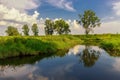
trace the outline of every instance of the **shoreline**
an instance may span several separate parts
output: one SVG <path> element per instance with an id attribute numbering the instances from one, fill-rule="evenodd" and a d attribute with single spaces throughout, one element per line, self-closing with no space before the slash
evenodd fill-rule
<path id="1" fill-rule="evenodd" d="M 88 36 L 84 35 L 59 35 L 55 36 L 57 35 L 51 36 L 6 36 L 0 37 L 0 59 L 4 59 L 9 58 L 21 56 L 34 56 L 40 54 L 52 54 L 58 51 L 59 50 L 67 50 L 72 47 L 79 44 L 79 45 L 83 44 L 81 45 L 96 45 L 104 49 L 108 52 L 113 51 L 117 53 L 120 51 L 120 39 L 119 41 L 120 35 L 114 34 L 109 34 L 107 35 L 86 35 Z"/>

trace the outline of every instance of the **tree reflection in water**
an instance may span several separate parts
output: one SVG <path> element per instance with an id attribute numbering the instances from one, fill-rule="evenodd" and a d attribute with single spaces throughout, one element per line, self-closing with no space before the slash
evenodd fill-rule
<path id="1" fill-rule="evenodd" d="M 94 49 L 89 46 L 85 46 L 85 49 L 77 56 L 80 56 L 80 62 L 82 62 L 83 63 L 85 67 L 92 67 L 99 58 L 100 54 L 100 51 L 98 51 Z"/>
<path id="2" fill-rule="evenodd" d="M 36 56 L 27 57 L 19 58 L 20 57 L 16 58 L 15 58 L 3 60 L 0 61 L 0 77 L 14 76 L 15 74 L 22 75 L 26 75 L 30 73 L 30 72 L 34 72 L 37 69 L 35 65 L 37 65 L 37 61 L 39 63 L 42 61 L 40 60 L 47 59 L 45 60 L 49 59 L 48 60 L 52 58 L 53 58 L 54 61 L 54 58 L 59 57 L 63 57 L 67 59 L 65 60 L 70 59 L 71 59 L 71 57 L 76 57 L 74 56 L 75 55 L 80 58 L 80 62 L 84 64 L 84 67 L 92 67 L 99 58 L 100 57 L 101 49 L 97 47 L 93 46 L 87 46 L 79 45 L 77 46 L 73 47 L 75 48 L 70 49 L 68 53 L 67 54 L 67 50 L 62 50 L 57 53 L 53 54 L 49 54 Z M 70 55 L 72 56 L 69 58 L 68 57 L 69 54 L 74 54 L 74 55 Z M 24 71 L 20 73 L 19 72 L 19 71 Z M 67 57 L 65 57 L 66 55 Z M 29 64 L 31 65 L 28 65 Z"/>

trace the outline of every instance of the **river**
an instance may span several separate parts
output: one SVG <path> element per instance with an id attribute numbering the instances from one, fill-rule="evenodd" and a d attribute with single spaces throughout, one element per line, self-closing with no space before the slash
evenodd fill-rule
<path id="1" fill-rule="evenodd" d="M 13 59 L 1 60 L 0 63 L 0 80 L 120 80 L 120 57 L 113 53 L 108 53 L 104 50 L 100 48 L 97 46 L 79 45 L 76 45 L 76 46 L 70 49 L 66 53 L 66 51 L 61 52 L 60 50 L 58 53 L 52 55 L 48 53 L 50 55 L 43 55 L 27 57 L 11 58 Z M 114 55 L 111 55 L 112 54 Z"/>

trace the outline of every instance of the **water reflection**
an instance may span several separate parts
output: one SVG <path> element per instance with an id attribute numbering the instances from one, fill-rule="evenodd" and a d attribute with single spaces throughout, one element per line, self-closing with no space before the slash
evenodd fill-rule
<path id="1" fill-rule="evenodd" d="M 82 54 L 80 54 L 80 61 L 85 65 L 83 66 L 89 67 L 93 66 L 98 59 L 100 55 L 100 52 L 93 49 L 89 49 L 90 47 L 89 46 L 85 46 L 85 49 L 84 49 Z"/>
<path id="2" fill-rule="evenodd" d="M 120 58 L 115 58 L 115 61 L 113 65 L 113 69 L 119 72 L 120 72 Z"/>
<path id="3" fill-rule="evenodd" d="M 19 58 L 15 58 L 6 60 L 1 60 L 0 63 L 0 80 L 119 80 L 120 78 L 120 64 L 120 58 L 111 57 L 102 49 L 96 46 L 78 45 L 66 52 L 66 50 L 60 51 L 59 52 L 55 54 L 43 55 Z M 90 68 L 85 68 L 88 67 Z"/>
<path id="4" fill-rule="evenodd" d="M 86 46 L 88 45 L 84 46 L 78 46 L 80 45 L 76 46 L 71 50 L 70 50 L 69 54 L 73 54 L 78 56 L 80 58 L 80 62 L 84 64 L 85 67 L 92 67 L 99 58 L 102 51 L 103 50 L 98 47 L 94 46 Z"/>
<path id="5" fill-rule="evenodd" d="M 31 74 L 31 73 L 37 69 L 37 67 L 35 66 L 29 65 L 15 66 L 5 65 L 7 66 L 0 66 L 0 78 L 4 78 L 2 79 L 7 78 L 15 78 L 18 79 L 16 78 L 20 79 L 19 78 L 24 76 L 27 75 Z"/>

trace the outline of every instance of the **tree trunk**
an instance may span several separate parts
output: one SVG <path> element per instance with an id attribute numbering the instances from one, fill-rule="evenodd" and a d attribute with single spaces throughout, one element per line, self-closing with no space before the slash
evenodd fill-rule
<path id="1" fill-rule="evenodd" d="M 88 35 L 89 33 L 88 29 L 85 29 L 85 34 Z"/>

